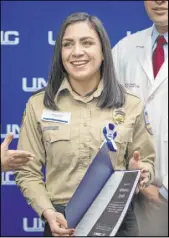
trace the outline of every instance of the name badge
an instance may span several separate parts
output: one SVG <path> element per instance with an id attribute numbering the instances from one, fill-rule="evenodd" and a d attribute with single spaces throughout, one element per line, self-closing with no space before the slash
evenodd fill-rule
<path id="1" fill-rule="evenodd" d="M 40 118 L 44 121 L 49 121 L 61 123 L 68 124 L 70 123 L 71 116 L 71 112 L 63 112 L 48 110 L 44 109 L 46 110 L 43 110 L 42 117 Z"/>

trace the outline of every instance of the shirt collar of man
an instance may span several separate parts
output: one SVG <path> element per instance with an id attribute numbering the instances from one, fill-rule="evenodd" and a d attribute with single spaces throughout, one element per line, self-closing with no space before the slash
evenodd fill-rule
<path id="1" fill-rule="evenodd" d="M 81 96 L 74 91 L 70 85 L 70 84 L 67 78 L 64 78 L 58 91 L 55 98 L 55 101 L 57 101 L 59 96 L 60 96 L 61 92 L 66 91 L 70 93 L 76 101 L 77 100 L 87 103 L 89 102 L 94 98 L 98 98 L 101 94 L 103 90 L 103 79 L 101 79 L 99 84 L 97 88 L 93 92 L 88 94 L 84 97 L 85 96 Z"/>
<path id="2" fill-rule="evenodd" d="M 163 35 L 165 39 L 167 42 L 168 45 L 168 32 L 164 33 L 165 34 L 160 34 L 157 30 L 155 26 L 156 25 L 153 25 L 152 34 L 152 49 L 153 49 L 156 42 L 156 40 L 159 35 Z"/>

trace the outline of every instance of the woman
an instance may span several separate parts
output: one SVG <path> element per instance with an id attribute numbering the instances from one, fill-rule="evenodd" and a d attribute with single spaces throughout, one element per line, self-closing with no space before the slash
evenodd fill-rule
<path id="1" fill-rule="evenodd" d="M 138 98 L 124 91 L 124 88 L 119 84 L 115 78 L 111 53 L 111 46 L 106 32 L 101 22 L 96 17 L 83 13 L 75 13 L 70 16 L 63 22 L 56 41 L 50 75 L 47 87 L 43 90 L 30 98 L 27 104 L 25 117 L 21 129 L 18 147 L 33 152 L 36 157 L 35 161 L 16 172 L 16 181 L 25 197 L 36 212 L 47 221 L 44 236 L 68 236 L 73 234 L 74 229 L 67 229 L 67 223 L 63 215 L 65 206 L 73 194 L 88 168 L 94 156 L 104 139 L 102 134 L 103 128 L 107 123 L 111 122 L 115 124 L 117 128 L 117 133 L 116 142 L 118 149 L 116 159 L 112 159 L 113 166 L 120 169 L 133 168 L 143 168 L 140 185 L 145 185 L 151 182 L 154 176 L 154 150 L 152 140 L 152 136 L 148 131 L 145 124 L 142 104 Z M 138 228 L 135 216 L 131 206 L 124 221 L 118 232 L 118 236 L 127 236 L 137 235 Z M 46 167 L 46 182 L 43 181 L 43 176 L 41 169 L 44 164 Z"/>

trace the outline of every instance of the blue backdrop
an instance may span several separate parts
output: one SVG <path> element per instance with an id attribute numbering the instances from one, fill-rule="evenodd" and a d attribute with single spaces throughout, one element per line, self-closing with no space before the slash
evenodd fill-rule
<path id="1" fill-rule="evenodd" d="M 112 47 L 122 38 L 127 35 L 151 26 L 151 23 L 145 12 L 143 1 L 83 1 L 79 2 L 71 1 L 59 2 L 61 1 L 52 2 L 48 1 L 38 2 L 20 1 L 8 2 L 2 1 L 1 16 L 1 47 L 2 57 L 1 68 L 2 98 L 1 141 L 9 131 L 14 133 L 15 137 L 9 148 L 16 148 L 17 140 L 23 112 L 27 101 L 34 91 L 46 85 L 51 60 L 53 53 L 53 47 L 57 32 L 63 20 L 71 13 L 79 11 L 87 12 L 100 18 L 104 25 L 110 37 Z M 42 236 L 43 224 L 34 211 L 27 204 L 19 190 L 15 184 L 12 172 L 2 173 L 1 222 L 1 236 Z"/>

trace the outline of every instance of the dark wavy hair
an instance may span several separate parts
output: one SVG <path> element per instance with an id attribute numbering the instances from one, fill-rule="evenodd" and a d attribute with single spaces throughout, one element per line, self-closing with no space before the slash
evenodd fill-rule
<path id="1" fill-rule="evenodd" d="M 54 99 L 63 80 L 66 75 L 66 71 L 62 63 L 62 58 L 61 54 L 62 46 L 62 41 L 66 28 L 70 25 L 74 23 L 81 22 L 87 22 L 97 33 L 99 37 L 102 47 L 103 57 L 104 59 L 101 66 L 101 76 L 103 79 L 103 85 L 104 85 L 102 93 L 98 100 L 97 106 L 101 108 L 117 108 L 122 106 L 125 102 L 125 90 L 121 84 L 116 80 L 115 75 L 113 61 L 112 57 L 110 40 L 104 27 L 100 20 L 96 16 L 92 16 L 86 13 L 81 12 L 79 13 L 75 13 L 68 16 L 61 26 L 60 30 L 58 33 L 54 49 L 54 55 L 52 61 L 49 77 L 48 83 L 45 89 L 44 101 L 44 105 L 49 109 L 58 110 L 58 108 L 54 101 Z"/>

